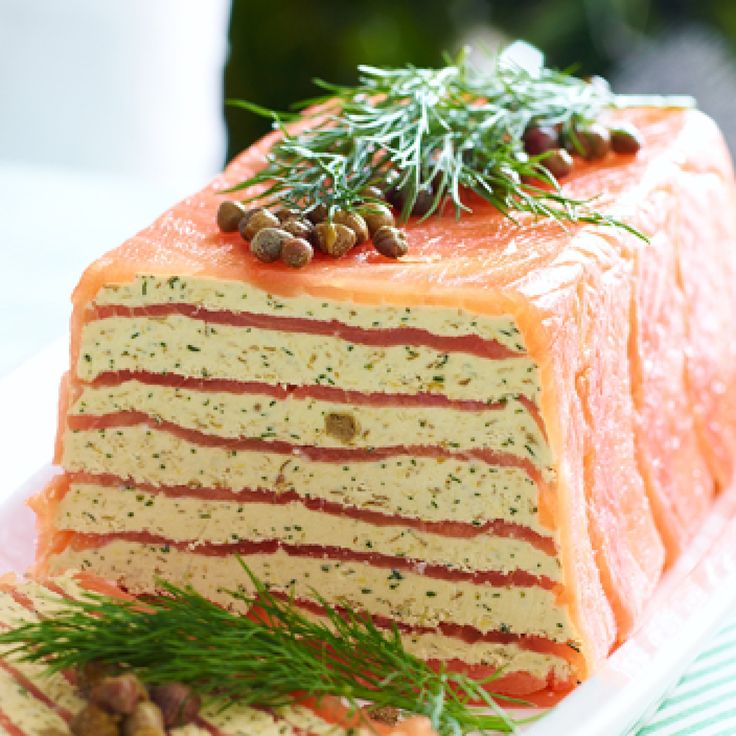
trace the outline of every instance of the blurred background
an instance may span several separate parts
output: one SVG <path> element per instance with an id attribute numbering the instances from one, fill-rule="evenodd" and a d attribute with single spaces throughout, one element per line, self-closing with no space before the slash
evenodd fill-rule
<path id="1" fill-rule="evenodd" d="M 268 122 L 223 104 L 226 97 L 245 98 L 279 110 L 313 94 L 312 78 L 352 83 L 358 63 L 440 65 L 443 51 L 453 52 L 467 44 L 488 53 L 518 37 L 542 49 L 550 65 L 607 76 L 620 92 L 691 93 L 719 123 L 736 151 L 736 4 L 735 0 L 374 0 L 360 3 L 341 0 L 205 0 L 127 0 L 118 3 L 89 0 L 0 0 L 0 239 L 5 277 L 0 299 L 0 376 L 67 329 L 69 294 L 85 264 L 140 229 L 172 203 L 202 186 L 226 161 L 267 130 Z"/>
<path id="2" fill-rule="evenodd" d="M 736 0 L 727 0 L 451 0 L 374 0 L 369 3 L 350 3 L 339 0 L 321 0 L 306 4 L 297 0 L 265 3 L 233 0 L 230 30 L 230 51 L 225 78 L 226 95 L 253 100 L 278 110 L 315 93 L 310 80 L 315 77 L 346 84 L 354 81 L 356 64 L 400 65 L 406 62 L 432 66 L 442 65 L 442 51 L 456 51 L 464 45 L 491 52 L 510 40 L 522 39 L 542 49 L 549 65 L 563 69 L 574 68 L 579 75 L 600 74 L 607 77 L 618 92 L 690 93 L 698 99 L 700 107 L 715 117 L 736 149 Z M 233 155 L 266 130 L 268 123 L 231 108 L 225 112 L 229 136 L 228 155 Z"/>

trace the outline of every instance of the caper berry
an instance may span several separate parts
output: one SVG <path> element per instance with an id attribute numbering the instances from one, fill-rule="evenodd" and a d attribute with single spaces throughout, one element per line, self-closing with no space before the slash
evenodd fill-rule
<path id="1" fill-rule="evenodd" d="M 640 150 L 642 143 L 640 134 L 637 128 L 629 124 L 623 124 L 610 130 L 610 139 L 611 147 L 616 153 L 632 155 L 637 153 Z"/>
<path id="2" fill-rule="evenodd" d="M 89 695 L 90 703 L 97 705 L 112 713 L 127 715 L 132 713 L 138 703 L 142 700 L 147 698 L 146 690 L 136 676 L 130 673 L 104 678 L 91 689 Z"/>
<path id="3" fill-rule="evenodd" d="M 538 155 L 559 147 L 559 135 L 556 129 L 550 126 L 530 126 L 525 131 L 523 137 L 524 147 L 526 152 L 531 155 Z"/>
<path id="4" fill-rule="evenodd" d="M 280 221 L 274 214 L 265 208 L 261 208 L 253 212 L 251 216 L 240 223 L 239 227 L 240 233 L 244 240 L 251 241 L 258 232 L 265 228 L 276 228 L 280 226 Z"/>
<path id="5" fill-rule="evenodd" d="M 309 220 L 305 218 L 292 217 L 282 222 L 281 228 L 295 237 L 309 240 L 313 239 L 315 233 L 314 224 Z"/>
<path id="6" fill-rule="evenodd" d="M 310 209 L 306 214 L 307 218 L 315 225 L 325 221 L 328 214 L 327 209 L 323 204 L 319 204 Z"/>
<path id="7" fill-rule="evenodd" d="M 301 268 L 305 266 L 312 260 L 314 253 L 312 246 L 306 239 L 295 237 L 284 242 L 281 253 L 281 260 L 286 264 L 294 268 Z"/>
<path id="8" fill-rule="evenodd" d="M 165 736 L 165 726 L 163 714 L 159 706 L 151 701 L 139 703 L 133 713 L 127 717 L 123 723 L 122 732 L 123 736 Z"/>
<path id="9" fill-rule="evenodd" d="M 593 124 L 585 128 L 577 129 L 567 137 L 566 144 L 567 150 L 571 153 L 577 153 L 587 160 L 596 160 L 604 158 L 610 149 L 610 135 L 608 129 L 598 124 Z"/>
<path id="10" fill-rule="evenodd" d="M 388 206 L 379 204 L 371 204 L 367 205 L 368 209 L 363 216 L 368 228 L 369 233 L 372 237 L 379 228 L 386 226 L 391 227 L 395 225 L 395 219 L 391 210 Z"/>
<path id="11" fill-rule="evenodd" d="M 321 223 L 316 226 L 316 241 L 319 248 L 324 252 L 335 257 L 341 257 L 356 245 L 356 236 L 354 231 L 345 225 L 337 223 Z"/>
<path id="12" fill-rule="evenodd" d="M 249 217 L 252 212 L 247 209 L 243 203 L 235 201 L 225 201 L 220 204 L 217 213 L 217 225 L 222 232 L 228 233 L 238 231 L 240 223 L 243 219 Z"/>
<path id="13" fill-rule="evenodd" d="M 198 714 L 201 707 L 201 697 L 187 685 L 180 683 L 167 683 L 150 689 L 151 700 L 159 707 L 163 717 L 164 725 L 168 728 L 183 726 L 188 724 L 194 720 Z"/>
<path id="14" fill-rule="evenodd" d="M 282 229 L 275 227 L 267 227 L 258 231 L 250 242 L 250 250 L 259 260 L 265 263 L 274 262 L 280 258 L 283 245 L 287 240 L 294 236 Z"/>
<path id="15" fill-rule="evenodd" d="M 373 236 L 373 243 L 376 250 L 383 255 L 390 258 L 397 258 L 405 255 L 408 251 L 408 246 L 405 234 L 396 227 L 385 226 L 378 229 Z"/>
<path id="16" fill-rule="evenodd" d="M 349 228 L 355 233 L 356 239 L 357 246 L 369 239 L 369 231 L 365 219 L 359 214 L 350 212 L 340 211 L 334 215 L 333 221 L 337 224 L 344 225 Z"/>
<path id="17" fill-rule="evenodd" d="M 541 162 L 555 178 L 559 179 L 569 175 L 573 167 L 573 159 L 569 153 L 563 148 L 559 148 L 550 152 Z"/>
<path id="18" fill-rule="evenodd" d="M 119 716 L 113 715 L 97 705 L 89 703 L 72 719 L 70 726 L 70 732 L 76 736 L 118 736 L 119 730 L 118 728 Z"/>

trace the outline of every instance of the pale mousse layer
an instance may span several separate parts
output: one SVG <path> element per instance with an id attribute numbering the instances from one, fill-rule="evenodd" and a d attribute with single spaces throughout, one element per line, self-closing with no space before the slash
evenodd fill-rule
<path id="1" fill-rule="evenodd" d="M 94 430 L 67 431 L 64 443 L 63 465 L 67 471 L 112 475 L 135 482 L 164 486 L 214 487 L 239 490 L 260 488 L 281 492 L 294 492 L 303 497 L 321 498 L 341 504 L 434 521 L 454 520 L 480 524 L 497 519 L 517 523 L 544 534 L 550 533 L 538 520 L 538 487 L 524 468 L 490 465 L 480 460 L 442 456 L 424 457 L 403 454 L 371 460 L 331 462 L 311 459 L 304 454 L 280 453 L 257 450 L 240 450 L 202 445 L 145 425 Z"/>
<path id="2" fill-rule="evenodd" d="M 537 419 L 531 414 L 525 402 L 511 398 L 485 410 L 470 410 L 447 406 L 415 406 L 355 404 L 290 395 L 278 399 L 268 393 L 239 393 L 156 385 L 134 380 L 127 380 L 116 386 L 85 386 L 69 412 L 74 415 L 101 416 L 124 412 L 141 412 L 148 416 L 216 437 L 237 438 L 285 439 L 296 445 L 324 447 L 394 447 L 408 443 L 457 450 L 485 448 L 516 455 L 542 466 L 550 464 L 550 453 Z M 348 418 L 350 433 L 331 431 L 330 420 Z"/>
<path id="3" fill-rule="evenodd" d="M 113 534 L 117 532 L 145 532 L 177 542 L 197 541 L 215 545 L 225 545 L 247 540 L 259 541 L 276 540 L 292 545 L 329 546 L 359 552 L 377 552 L 387 556 L 422 560 L 433 565 L 466 571 L 496 571 L 508 573 L 518 570 L 559 582 L 560 572 L 558 559 L 525 540 L 489 534 L 463 537 L 431 533 L 402 525 L 400 521 L 382 526 L 346 516 L 330 515 L 298 504 L 241 503 L 224 500 L 207 501 L 200 498 L 174 497 L 130 487 L 117 488 L 91 483 L 73 483 L 58 508 L 58 529 L 88 534 Z"/>
<path id="4" fill-rule="evenodd" d="M 539 385 L 536 364 L 522 354 L 500 359 L 486 358 L 464 352 L 447 352 L 420 345 L 366 345 L 332 336 L 212 323 L 176 313 L 160 317 L 129 317 L 113 316 L 88 322 L 83 328 L 76 371 L 82 381 L 92 381 L 102 374 L 119 371 L 139 371 L 270 384 L 336 386 L 346 390 L 397 394 L 440 393 L 452 399 L 495 402 L 507 396 L 523 395 L 535 400 Z"/>
<path id="5" fill-rule="evenodd" d="M 558 642 L 576 641 L 577 636 L 563 606 L 559 606 L 556 592 L 539 587 L 481 585 L 465 580 L 445 580 L 423 575 L 421 571 L 391 569 L 348 560 L 292 556 L 281 550 L 269 554 L 247 554 L 247 563 L 256 575 L 277 590 L 292 592 L 299 598 L 310 598 L 310 590 L 318 590 L 330 603 L 346 602 L 355 608 L 414 627 L 434 627 L 445 621 L 471 627 L 481 632 L 507 631 L 514 634 L 539 636 Z M 169 544 L 148 544 L 125 540 L 112 540 L 98 547 L 76 549 L 71 545 L 50 560 L 49 573 L 56 574 L 69 569 L 92 570 L 110 580 L 124 580 L 127 588 L 134 593 L 150 592 L 155 586 L 151 571 L 182 585 L 190 584 L 207 597 L 226 605 L 232 605 L 232 600 L 225 591 L 232 590 L 233 582 L 242 579 L 242 569 L 236 555 L 218 556 L 198 553 L 195 545 L 188 552 Z"/>
<path id="6" fill-rule="evenodd" d="M 105 285 L 97 294 L 91 306 L 120 306 L 135 308 L 166 304 L 192 304 L 208 310 L 238 313 L 242 312 L 340 323 L 348 326 L 373 330 L 408 328 L 423 330 L 432 335 L 451 337 L 476 335 L 485 340 L 497 342 L 509 350 L 523 353 L 527 349 L 511 315 L 492 316 L 473 313 L 461 308 L 454 309 L 442 306 L 400 307 L 388 304 L 372 305 L 321 299 L 304 294 L 293 296 L 277 296 L 240 281 L 203 277 L 194 275 L 165 277 L 140 273 L 132 282 Z"/>

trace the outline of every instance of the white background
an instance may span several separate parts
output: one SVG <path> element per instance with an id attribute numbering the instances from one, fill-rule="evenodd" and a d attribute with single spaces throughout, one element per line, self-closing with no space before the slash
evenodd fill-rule
<path id="1" fill-rule="evenodd" d="M 66 331 L 69 313 L 69 296 L 84 266 L 140 229 L 170 205 L 200 187 L 224 164 L 225 136 L 222 114 L 222 74 L 225 61 L 229 2 L 223 0 L 0 0 L 0 377 Z"/>

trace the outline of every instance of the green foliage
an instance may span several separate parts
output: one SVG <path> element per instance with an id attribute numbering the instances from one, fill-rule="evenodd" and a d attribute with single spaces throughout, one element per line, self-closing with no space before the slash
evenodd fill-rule
<path id="1" fill-rule="evenodd" d="M 591 208 L 590 203 L 566 196 L 544 163 L 547 154 L 529 157 L 524 151 L 523 134 L 528 125 L 557 126 L 574 141 L 574 130 L 595 120 L 603 109 L 614 104 L 615 97 L 603 86 L 589 84 L 567 74 L 544 68 L 531 73 L 497 57 L 488 71 L 478 72 L 461 55 L 455 62 L 436 70 L 408 65 L 397 69 L 360 66 L 357 86 L 318 83 L 329 94 L 308 103 L 327 106 L 301 115 L 274 113 L 250 102 L 232 101 L 234 105 L 275 120 L 284 137 L 269 150 L 267 167 L 229 191 L 259 186 L 258 194 L 245 200 L 309 210 L 323 205 L 331 216 L 338 210 L 353 211 L 366 207 L 362 191 L 366 185 L 399 189 L 405 196 L 400 220 L 406 221 L 421 191 L 433 191 L 434 198 L 426 217 L 450 201 L 457 215 L 470 210 L 462 196 L 470 190 L 513 220 L 518 211 L 571 223 L 581 222 L 620 227 L 644 238 L 638 231 Z M 307 122 L 308 129 L 294 133 L 283 122 Z"/>

